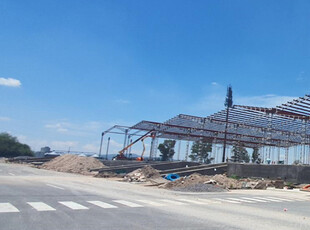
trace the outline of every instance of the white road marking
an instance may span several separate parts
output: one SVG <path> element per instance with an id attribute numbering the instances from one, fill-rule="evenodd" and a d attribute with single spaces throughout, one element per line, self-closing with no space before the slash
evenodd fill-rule
<path id="1" fill-rule="evenodd" d="M 45 184 L 48 186 L 59 189 L 64 190 L 64 188 L 54 185 L 50 184 Z"/>
<path id="2" fill-rule="evenodd" d="M 253 198 L 243 197 L 240 198 L 253 201 L 260 202 L 262 202 L 265 203 L 269 201 L 257 199 Z"/>
<path id="3" fill-rule="evenodd" d="M 253 197 L 258 199 L 265 200 L 275 202 L 282 202 L 282 201 L 268 198 L 264 197 Z"/>
<path id="4" fill-rule="evenodd" d="M 154 206 L 166 206 L 166 204 L 156 202 L 148 200 L 138 200 L 136 201 L 140 202 Z"/>
<path id="5" fill-rule="evenodd" d="M 10 174 L 8 175 L 15 176 L 15 174 L 13 173 L 7 173 Z"/>
<path id="6" fill-rule="evenodd" d="M 54 211 L 57 210 L 48 205 L 42 202 L 27 202 L 28 204 L 38 211 Z"/>
<path id="7" fill-rule="evenodd" d="M 194 204 L 202 205 L 206 205 L 207 203 L 202 201 L 194 200 L 186 199 L 182 198 L 184 199 L 177 199 L 178 201 L 182 201 Z"/>
<path id="8" fill-rule="evenodd" d="M 246 200 L 245 200 L 237 198 L 227 198 L 227 199 L 239 202 L 251 203 L 255 203 L 257 202 Z"/>
<path id="9" fill-rule="evenodd" d="M 199 198 L 198 200 L 205 203 L 205 204 L 209 204 L 213 203 L 214 204 L 218 204 L 222 202 L 220 201 L 216 201 L 207 199 Z"/>
<path id="10" fill-rule="evenodd" d="M 0 203 L 0 213 L 8 213 L 15 212 L 19 212 L 19 210 L 15 207 L 9 203 Z"/>
<path id="11" fill-rule="evenodd" d="M 290 202 L 293 202 L 293 200 L 281 198 L 275 197 L 267 197 L 267 198 L 279 200 Z"/>
<path id="12" fill-rule="evenodd" d="M 163 202 L 172 204 L 177 205 L 185 205 L 187 204 L 178 201 L 165 199 L 161 199 L 162 202 L 163 200 Z"/>
<path id="13" fill-rule="evenodd" d="M 214 198 L 214 200 L 216 200 L 230 203 L 240 204 L 242 202 L 233 201 L 231 200 L 227 200 L 219 198 Z"/>
<path id="14" fill-rule="evenodd" d="M 121 200 L 113 200 L 114 202 L 122 204 L 126 206 L 133 207 L 144 207 L 142 205 L 134 203 L 129 201 Z"/>
<path id="15" fill-rule="evenodd" d="M 289 198 L 294 200 L 297 201 L 309 201 L 309 197 L 307 200 L 307 198 L 303 198 L 297 197 L 299 198 L 295 197 L 293 198 Z"/>
<path id="16" fill-rule="evenodd" d="M 79 204 L 75 202 L 69 201 L 66 201 L 62 202 L 57 202 L 71 209 L 76 210 L 82 210 L 89 209 L 89 208 Z"/>
<path id="17" fill-rule="evenodd" d="M 87 202 L 100 207 L 102 208 L 106 208 L 104 209 L 109 208 L 118 208 L 118 207 L 101 201 L 87 201 Z"/>

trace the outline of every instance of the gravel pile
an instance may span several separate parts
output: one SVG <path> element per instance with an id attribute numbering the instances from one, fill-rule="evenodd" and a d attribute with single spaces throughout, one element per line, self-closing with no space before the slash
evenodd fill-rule
<path id="1" fill-rule="evenodd" d="M 66 154 L 61 156 L 57 157 L 50 161 L 43 164 L 40 168 L 58 171 L 61 172 L 76 173 L 85 175 L 89 175 L 93 174 L 88 170 L 95 168 L 99 168 L 106 167 L 104 164 L 97 159 L 92 157 L 87 157 L 79 156 L 71 154 Z"/>

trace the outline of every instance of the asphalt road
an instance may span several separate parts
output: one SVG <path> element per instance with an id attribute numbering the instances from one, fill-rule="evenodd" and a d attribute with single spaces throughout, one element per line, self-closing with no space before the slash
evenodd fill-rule
<path id="1" fill-rule="evenodd" d="M 279 229 L 310 229 L 310 193 L 297 191 L 273 190 L 257 191 L 248 190 L 219 193 L 198 194 L 174 192 L 156 188 L 99 178 L 69 174 L 37 169 L 22 165 L 0 163 L 0 229 L 9 230 L 67 230 L 138 229 Z"/>

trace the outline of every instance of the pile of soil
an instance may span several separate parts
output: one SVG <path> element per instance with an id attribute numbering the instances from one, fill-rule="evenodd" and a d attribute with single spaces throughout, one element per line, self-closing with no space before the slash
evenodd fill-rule
<path id="1" fill-rule="evenodd" d="M 64 154 L 66 155 L 59 156 L 50 161 L 43 164 L 40 168 L 58 171 L 61 172 L 76 173 L 85 175 L 89 175 L 93 174 L 88 170 L 95 168 L 107 167 L 104 164 L 97 159 L 92 157 L 87 157 L 79 156 L 71 154 Z"/>
<path id="2" fill-rule="evenodd" d="M 125 174 L 124 180 L 130 182 L 145 182 L 149 179 L 153 179 L 160 178 L 161 176 L 158 171 L 149 165 L 140 168 L 131 172 L 126 175 Z"/>
<path id="3" fill-rule="evenodd" d="M 266 189 L 266 181 L 260 180 L 251 180 L 247 179 L 243 180 L 239 180 L 227 177 L 228 176 L 219 174 L 212 176 L 201 175 L 197 173 L 195 173 L 187 177 L 182 177 L 178 180 L 166 183 L 160 186 L 162 188 L 179 191 L 198 192 L 207 192 L 226 191 L 230 189 Z"/>

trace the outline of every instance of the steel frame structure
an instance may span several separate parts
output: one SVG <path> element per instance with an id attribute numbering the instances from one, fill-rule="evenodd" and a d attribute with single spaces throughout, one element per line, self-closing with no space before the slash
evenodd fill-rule
<path id="1" fill-rule="evenodd" d="M 268 156 L 273 155 L 275 148 L 285 148 L 285 162 L 288 163 L 289 147 L 301 146 L 302 151 L 299 155 L 299 160 L 304 163 L 309 163 L 310 156 L 306 154 L 306 149 L 310 144 L 310 126 L 309 122 L 310 116 L 310 95 L 305 95 L 281 105 L 271 108 L 256 107 L 252 106 L 236 105 L 229 109 L 229 118 L 226 122 L 226 110 L 222 110 L 207 117 L 202 117 L 180 114 L 162 123 L 150 121 L 142 121 L 131 127 L 126 127 L 124 146 L 126 142 L 126 135 L 140 135 L 139 132 L 143 131 L 147 132 L 153 130 L 156 134 L 156 138 L 161 138 L 181 140 L 194 141 L 205 139 L 212 141 L 215 144 L 222 144 L 226 139 L 227 145 L 233 145 L 237 143 L 242 143 L 245 147 L 252 148 L 256 147 L 261 149 L 264 153 L 264 148 L 269 148 L 269 152 Z M 151 147 L 150 157 L 153 158 L 154 146 Z M 225 126 L 227 123 L 227 127 L 226 138 L 225 137 Z M 278 160 L 280 157 L 280 150 L 278 150 Z"/>

